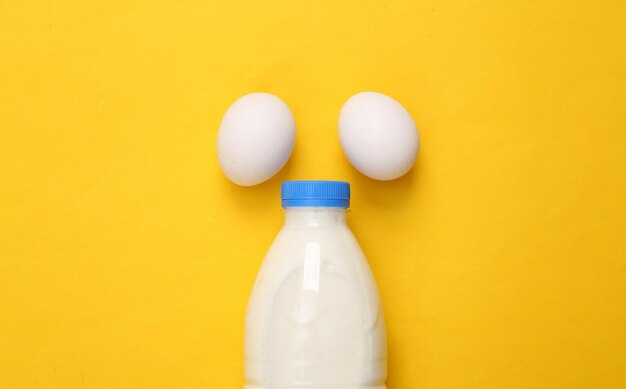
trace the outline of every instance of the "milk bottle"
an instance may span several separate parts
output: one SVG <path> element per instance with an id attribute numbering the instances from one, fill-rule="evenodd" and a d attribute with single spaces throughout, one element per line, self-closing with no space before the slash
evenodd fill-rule
<path id="1" fill-rule="evenodd" d="M 349 183 L 333 181 L 291 181 L 282 184 L 282 205 L 285 210 L 285 223 L 270 248 L 260 269 L 249 302 L 245 324 L 245 389 L 385 389 L 387 346 L 384 320 L 379 295 L 371 270 L 361 249 L 346 222 L 346 213 L 350 200 Z"/>

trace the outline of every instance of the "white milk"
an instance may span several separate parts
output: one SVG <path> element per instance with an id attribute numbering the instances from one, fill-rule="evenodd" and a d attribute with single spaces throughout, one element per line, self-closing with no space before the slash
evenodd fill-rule
<path id="1" fill-rule="evenodd" d="M 339 207 L 317 207 L 299 206 L 286 208 L 284 225 L 270 248 L 259 272 L 249 302 L 245 325 L 245 365 L 246 389 L 289 389 L 293 388 L 328 389 L 385 389 L 387 347 L 384 320 L 376 284 L 364 255 L 346 222 L 346 209 Z"/>

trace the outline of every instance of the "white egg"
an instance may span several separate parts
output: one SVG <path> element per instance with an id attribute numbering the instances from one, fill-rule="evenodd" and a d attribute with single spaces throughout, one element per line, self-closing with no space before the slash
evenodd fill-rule
<path id="1" fill-rule="evenodd" d="M 351 97 L 342 108 L 339 119 L 339 136 L 341 145 L 346 156 L 352 165 L 362 173 L 371 178 L 379 180 L 391 180 L 402 176 L 409 171 L 414 164 L 419 150 L 419 135 L 415 124 L 409 112 L 397 101 L 385 95 L 375 92 L 362 92 Z"/>
<path id="2" fill-rule="evenodd" d="M 273 95 L 265 93 L 253 93 L 241 97 L 231 105 L 224 115 L 218 132 L 217 143 L 217 154 L 219 163 L 225 175 L 233 182 L 242 186 L 252 186 L 268 180 L 278 172 L 287 162 L 293 150 L 295 141 L 295 122 L 289 107 L 280 99 Z"/>

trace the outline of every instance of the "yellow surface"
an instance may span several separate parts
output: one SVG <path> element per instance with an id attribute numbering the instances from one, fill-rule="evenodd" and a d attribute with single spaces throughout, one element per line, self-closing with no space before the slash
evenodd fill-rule
<path id="1" fill-rule="evenodd" d="M 247 298 L 259 265 L 283 219 L 278 202 L 280 182 L 287 179 L 346 179 L 352 183 L 354 199 L 350 222 L 370 260 L 382 294 L 389 333 L 389 389 L 516 388 L 626 388 L 626 7 L 623 1 L 550 1 L 254 2 L 32 2 L 4 0 L 0 10 L 0 388 L 242 388 L 242 330 Z M 272 181 L 251 189 L 233 186 L 222 176 L 216 161 L 215 138 L 221 115 L 237 97 L 253 91 L 276 93 L 290 105 L 298 122 L 297 150 L 286 168 Z M 399 181 L 383 183 L 368 180 L 351 168 L 341 153 L 335 129 L 341 104 L 355 92 L 373 89 L 395 97 L 409 109 L 421 129 L 422 149 L 415 170 Z"/>

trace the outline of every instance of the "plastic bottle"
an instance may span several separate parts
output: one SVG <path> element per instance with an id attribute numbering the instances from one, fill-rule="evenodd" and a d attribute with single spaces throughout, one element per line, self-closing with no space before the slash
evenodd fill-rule
<path id="1" fill-rule="evenodd" d="M 358 389 L 385 389 L 387 348 L 384 320 L 379 295 L 372 273 L 361 249 L 346 222 L 346 213 L 350 199 L 349 183 L 332 181 L 291 181 L 282 184 L 282 205 L 285 209 L 285 223 L 273 243 L 259 271 L 249 302 L 245 325 L 245 365 L 246 389 Z"/>

